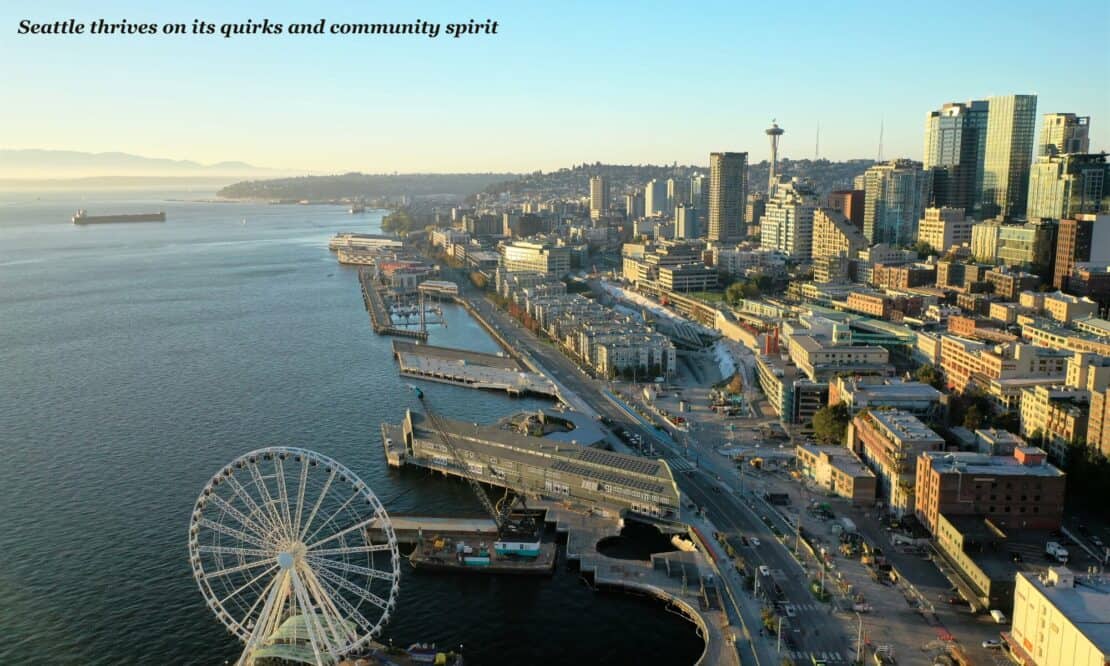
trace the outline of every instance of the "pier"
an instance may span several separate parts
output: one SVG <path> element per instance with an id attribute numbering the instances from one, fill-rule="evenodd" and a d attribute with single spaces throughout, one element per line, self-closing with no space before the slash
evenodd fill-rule
<path id="1" fill-rule="evenodd" d="M 427 330 L 411 330 L 395 326 L 389 311 L 369 269 L 363 268 L 359 270 L 359 279 L 365 306 L 369 314 L 374 332 L 379 335 L 388 335 L 426 340 L 428 336 Z"/>
<path id="2" fill-rule="evenodd" d="M 411 465 L 455 476 L 466 476 L 490 485 L 510 488 L 529 497 L 550 498 L 576 502 L 608 515 L 618 515 L 626 511 L 647 516 L 673 518 L 679 514 L 679 491 L 670 468 L 664 460 L 654 460 L 589 447 L 601 433 L 591 419 L 578 413 L 543 410 L 514 425 L 504 422 L 489 425 L 439 418 L 444 434 L 466 464 L 463 468 L 422 413 L 408 411 L 402 424 L 382 424 L 383 446 L 388 465 L 396 467 Z M 533 433 L 544 431 L 546 435 L 524 434 L 521 425 Z M 557 433 L 549 430 L 556 422 L 562 427 Z"/>
<path id="3" fill-rule="evenodd" d="M 419 345 L 404 341 L 394 340 L 393 345 L 393 355 L 399 365 L 401 375 L 421 379 L 480 389 L 504 391 L 514 396 L 530 394 L 557 398 L 557 392 L 553 383 L 541 374 L 527 371 L 513 359 L 503 356 L 425 345 Z"/>

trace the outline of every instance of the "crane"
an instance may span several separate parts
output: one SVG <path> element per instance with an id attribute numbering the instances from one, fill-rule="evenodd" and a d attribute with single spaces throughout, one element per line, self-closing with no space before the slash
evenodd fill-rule
<path id="1" fill-rule="evenodd" d="M 441 443 L 451 454 L 461 474 L 497 526 L 499 542 L 498 550 L 518 551 L 531 555 L 531 549 L 521 549 L 517 546 L 505 547 L 511 544 L 533 544 L 539 540 L 536 522 L 528 511 L 522 491 L 514 493 L 507 487 L 502 498 L 494 505 L 478 480 L 471 474 L 471 469 L 447 435 L 437 416 L 430 407 L 423 391 L 414 385 L 408 386 L 416 395 L 433 430 Z M 522 518 L 517 519 L 513 517 L 514 508 L 519 504 L 522 509 Z"/>

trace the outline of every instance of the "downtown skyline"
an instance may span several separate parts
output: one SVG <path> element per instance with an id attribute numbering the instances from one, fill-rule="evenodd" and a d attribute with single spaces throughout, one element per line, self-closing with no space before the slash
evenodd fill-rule
<path id="1" fill-rule="evenodd" d="M 619 3 L 544 8 L 489 4 L 479 10 L 502 23 L 499 35 L 464 39 L 297 37 L 11 37 L 0 44 L 0 59 L 13 64 L 2 83 L 17 103 L 0 108 L 0 123 L 13 130 L 0 138 L 0 148 L 113 151 L 210 163 L 233 159 L 282 170 L 310 172 L 463 172 L 552 170 L 582 162 L 706 164 L 710 151 L 748 151 L 750 164 L 770 157 L 764 130 L 774 118 L 786 131 L 779 148 L 783 158 L 878 158 L 881 132 L 883 158 L 922 159 L 926 115 L 946 103 L 1009 94 L 1037 94 L 1039 122 L 1044 113 L 1069 112 L 1092 117 L 1091 151 L 1110 148 L 1110 95 L 1106 91 L 1108 59 L 1089 58 L 1082 67 L 1061 67 L 1045 34 L 1068 34 L 1075 43 L 1099 45 L 1110 11 L 1100 3 L 1077 2 L 1069 12 L 1043 15 L 1034 26 L 1014 4 L 986 3 L 960 7 L 958 23 L 942 6 L 893 8 L 875 2 L 814 9 L 803 16 L 787 16 L 767 10 L 707 3 L 697 13 L 664 19 L 664 11 Z M 240 21 L 252 19 L 362 21 L 458 21 L 459 13 L 446 4 L 401 10 L 324 6 L 308 14 L 293 4 L 155 9 L 125 2 L 89 11 L 74 3 L 53 6 L 34 21 L 125 17 L 132 21 Z M 5 7 L 0 20 L 13 26 L 24 17 Z M 1071 21 L 1077 11 L 1091 20 Z"/>

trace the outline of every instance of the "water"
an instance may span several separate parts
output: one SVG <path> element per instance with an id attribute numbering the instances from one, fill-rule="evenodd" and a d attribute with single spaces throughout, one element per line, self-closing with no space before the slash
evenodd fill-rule
<path id="1" fill-rule="evenodd" d="M 0 600 L 0 664 L 211 664 L 237 658 L 239 647 L 205 607 L 186 563 L 186 525 L 197 494 L 210 475 L 239 454 L 264 445 L 283 444 L 309 447 L 340 460 L 367 481 L 392 512 L 477 515 L 482 511 L 464 483 L 386 468 L 381 452 L 379 423 L 400 420 L 405 407 L 415 407 L 389 356 L 389 340 L 372 334 L 353 270 L 339 266 L 325 244 L 335 230 L 376 229 L 377 215 L 353 216 L 338 208 L 167 201 L 196 194 L 0 194 Z M 406 563 L 399 605 L 384 637 L 402 645 L 422 639 L 450 647 L 463 643 L 470 663 L 691 663 L 702 651 L 692 626 L 654 602 L 618 593 L 594 593 L 564 567 L 551 579 L 412 575 Z M 546 403 L 424 383 L 430 401 L 446 416 L 484 421 Z M 448 306 L 446 329 L 433 329 L 430 343 L 496 352 L 496 344 L 457 307 Z M 67 220 L 79 206 L 93 214 L 166 210 L 168 223 L 76 227 Z"/>

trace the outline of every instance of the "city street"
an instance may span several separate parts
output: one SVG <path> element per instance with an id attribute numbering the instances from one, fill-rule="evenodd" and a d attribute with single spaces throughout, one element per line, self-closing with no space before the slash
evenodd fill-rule
<path id="1" fill-rule="evenodd" d="M 806 586 L 807 580 L 802 569 L 783 544 L 778 541 L 753 509 L 734 497 L 731 488 L 731 479 L 737 479 L 737 472 L 730 459 L 720 456 L 707 444 L 703 446 L 692 439 L 690 455 L 697 463 L 691 462 L 673 438 L 617 405 L 602 392 L 608 389 L 605 383 L 589 377 L 549 341 L 540 339 L 484 298 L 472 298 L 471 303 L 497 331 L 511 334 L 518 344 L 557 381 L 590 405 L 599 415 L 654 446 L 658 454 L 670 464 L 682 492 L 697 505 L 706 509 L 706 514 L 716 529 L 732 538 L 740 546 L 739 536 L 757 536 L 760 546 L 744 547 L 743 555 L 768 568 L 772 580 L 779 584 L 785 595 L 784 601 L 796 609 L 792 627 L 784 621 L 784 633 L 794 645 L 782 644 L 783 654 L 807 661 L 812 656 L 830 663 L 846 663 L 851 661 L 853 644 L 843 629 L 843 624 L 831 613 L 829 604 L 817 602 Z M 752 598 L 737 575 L 723 575 L 723 581 L 734 599 Z M 754 640 L 759 636 L 758 616 L 754 624 L 745 616 L 745 625 Z M 765 647 L 777 652 L 778 644 L 774 637 L 766 636 Z M 730 488 L 723 490 L 719 479 L 730 478 Z M 616 447 L 628 451 L 627 445 L 614 436 Z M 736 571 L 729 562 L 722 569 Z M 741 615 L 741 609 L 733 607 L 733 613 Z"/>

